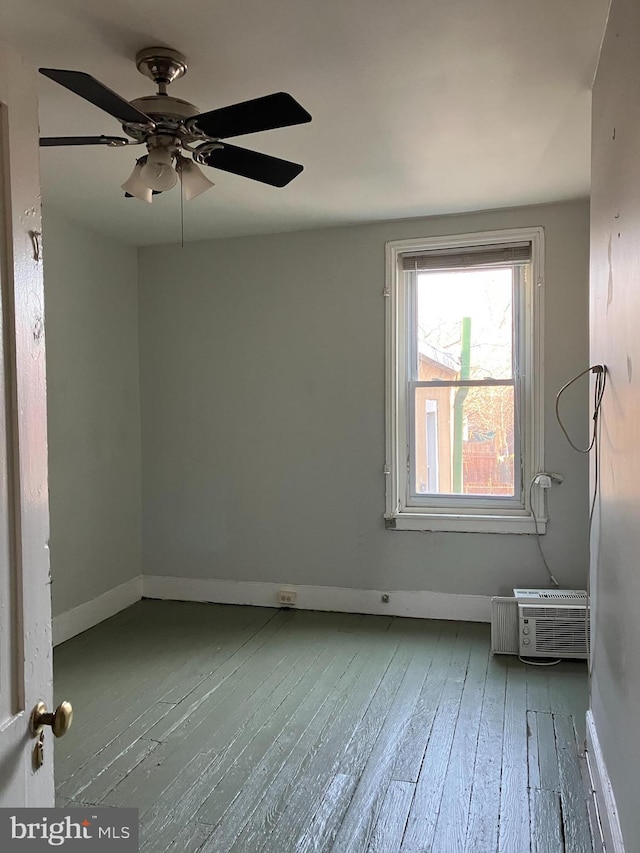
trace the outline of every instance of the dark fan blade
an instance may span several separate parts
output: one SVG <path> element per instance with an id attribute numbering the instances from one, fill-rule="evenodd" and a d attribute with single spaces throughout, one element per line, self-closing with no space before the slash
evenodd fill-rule
<path id="1" fill-rule="evenodd" d="M 215 110 L 194 117 L 195 125 L 208 135 L 219 139 L 299 124 L 311 121 L 311 115 L 289 94 L 281 92 Z"/>
<path id="2" fill-rule="evenodd" d="M 212 151 L 206 158 L 206 165 L 278 187 L 283 187 L 291 181 L 303 170 L 303 166 L 298 164 L 246 149 L 227 144 L 223 148 Z"/>
<path id="3" fill-rule="evenodd" d="M 66 146 L 89 145 L 105 145 L 113 147 L 120 147 L 129 144 L 129 140 L 121 137 L 103 136 L 85 137 L 45 137 L 40 139 L 40 147 Z"/>
<path id="4" fill-rule="evenodd" d="M 40 73 L 63 86 L 111 115 L 121 122 L 153 124 L 152 120 L 139 110 L 132 106 L 123 98 L 105 86 L 90 75 L 83 72 L 56 69 L 40 68 Z"/>

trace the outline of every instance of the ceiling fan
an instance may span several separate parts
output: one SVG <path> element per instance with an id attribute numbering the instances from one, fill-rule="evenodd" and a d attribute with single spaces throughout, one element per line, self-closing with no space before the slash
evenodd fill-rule
<path id="1" fill-rule="evenodd" d="M 309 122 L 312 117 L 291 95 L 281 92 L 202 113 L 193 105 L 167 93 L 167 86 L 188 72 L 186 58 L 176 50 L 164 47 L 151 47 L 139 51 L 135 57 L 138 70 L 158 85 L 158 93 L 129 102 L 88 74 L 79 71 L 39 68 L 40 73 L 78 95 L 116 118 L 129 138 L 103 135 L 91 137 L 45 137 L 40 139 L 40 146 L 105 145 L 115 147 L 145 143 L 148 153 L 137 160 L 131 175 L 122 186 L 126 194 L 151 203 L 153 195 L 173 188 L 180 177 L 184 199 L 188 201 L 213 186 L 198 165 L 206 165 L 277 187 L 284 187 L 304 169 L 302 165 L 223 142 L 225 138 Z"/>

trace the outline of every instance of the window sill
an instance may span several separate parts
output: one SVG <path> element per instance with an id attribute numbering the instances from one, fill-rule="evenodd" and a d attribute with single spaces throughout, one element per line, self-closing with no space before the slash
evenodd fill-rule
<path id="1" fill-rule="evenodd" d="M 438 513 L 416 513 L 404 512 L 390 517 L 385 517 L 385 527 L 390 530 L 407 531 L 455 532 L 515 534 L 536 534 L 534 519 L 529 515 L 461 515 Z M 547 519 L 543 517 L 537 520 L 539 534 L 545 534 Z"/>

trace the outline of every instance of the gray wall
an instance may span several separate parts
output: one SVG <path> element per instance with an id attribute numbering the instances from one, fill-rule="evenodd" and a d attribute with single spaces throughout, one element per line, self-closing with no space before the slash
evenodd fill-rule
<path id="1" fill-rule="evenodd" d="M 140 429 L 137 324 L 137 251 L 70 223 L 56 213 L 45 210 L 43 231 L 47 361 L 52 594 L 54 616 L 84 602 L 140 574 Z"/>
<path id="2" fill-rule="evenodd" d="M 592 547 L 591 587 L 595 607 L 591 704 L 594 721 L 615 796 L 627 851 L 640 851 L 640 812 L 637 805 L 640 786 L 640 739 L 638 729 L 640 702 L 640 572 L 637 565 L 640 552 L 640 89 L 640 7 L 636 0 L 614 0 L 593 95 L 593 153 L 591 307 L 591 361 L 606 363 L 609 373 L 603 409 L 600 516 L 595 519 Z"/>
<path id="3" fill-rule="evenodd" d="M 545 226 L 547 246 L 546 321 L 546 467 L 567 477 L 550 495 L 551 524 L 544 541 L 551 567 L 564 586 L 585 586 L 588 562 L 587 530 L 588 476 L 586 459 L 569 449 L 553 417 L 554 397 L 558 387 L 588 364 L 588 202 L 583 202 L 256 237 L 139 250 L 139 295 L 143 481 L 143 571 L 158 575 L 484 594 L 507 593 L 515 585 L 547 585 L 533 536 L 385 531 L 384 526 L 384 242 L 392 239 L 520 226 Z M 565 407 L 567 423 L 580 441 L 586 439 L 587 385 L 569 395 Z"/>

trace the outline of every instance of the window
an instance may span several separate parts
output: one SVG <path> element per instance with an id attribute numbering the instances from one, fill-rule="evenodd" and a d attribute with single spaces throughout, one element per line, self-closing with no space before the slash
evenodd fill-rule
<path id="1" fill-rule="evenodd" d="M 480 532 L 535 532 L 533 510 L 541 533 L 546 523 L 543 490 L 534 488 L 530 505 L 529 485 L 534 474 L 543 469 L 542 400 L 543 230 L 534 228 L 387 243 L 387 463 L 386 525 L 392 529 L 441 530 Z"/>

